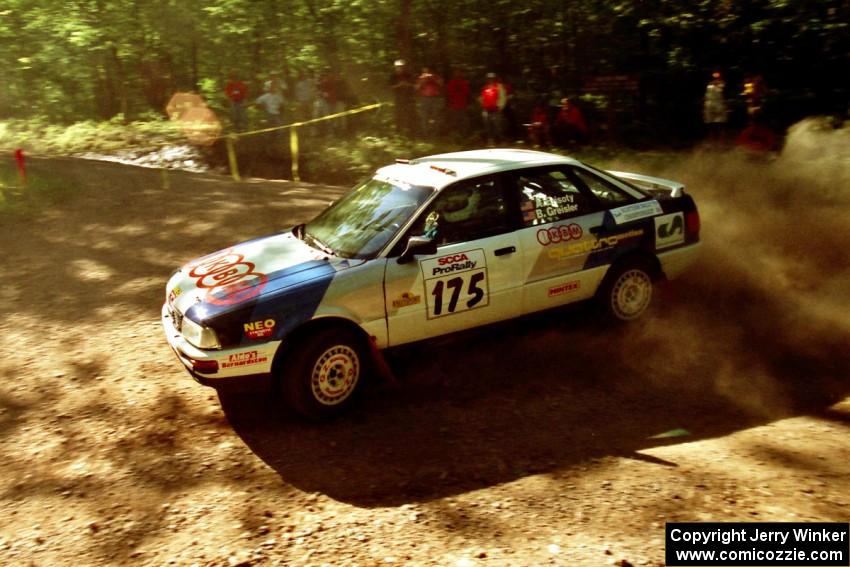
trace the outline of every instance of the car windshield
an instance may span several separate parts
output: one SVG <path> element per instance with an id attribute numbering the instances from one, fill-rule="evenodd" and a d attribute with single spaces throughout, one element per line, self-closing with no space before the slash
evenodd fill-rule
<path id="1" fill-rule="evenodd" d="M 372 257 L 379 252 L 433 192 L 433 188 L 409 185 L 375 177 L 358 185 L 305 226 L 304 239 L 311 245 L 324 251 L 341 257 L 363 259 Z"/>

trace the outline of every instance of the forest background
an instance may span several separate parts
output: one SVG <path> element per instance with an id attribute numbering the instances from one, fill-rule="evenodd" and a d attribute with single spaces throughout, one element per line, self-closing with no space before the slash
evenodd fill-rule
<path id="1" fill-rule="evenodd" d="M 256 98 L 269 76 L 280 75 L 291 92 L 299 73 L 338 72 L 351 94 L 348 106 L 391 100 L 390 79 L 394 59 L 406 59 L 415 73 L 425 64 L 447 77 L 452 68 L 462 69 L 476 92 L 488 71 L 496 72 L 511 85 L 521 120 L 535 98 L 553 93 L 578 97 L 598 129 L 615 123 L 618 141 L 628 144 L 688 144 L 702 136 L 701 107 L 705 86 L 713 70 L 724 72 L 733 127 L 747 122 L 741 88 L 747 76 L 762 75 L 769 89 L 766 114 L 778 131 L 813 113 L 846 118 L 850 65 L 849 0 L 433 0 L 293 0 L 278 2 L 251 0 L 4 0 L 0 9 L 0 56 L 5 68 L 0 100 L 0 139 L 23 123 L 65 126 L 83 121 L 111 121 L 112 125 L 164 120 L 166 103 L 175 91 L 199 92 L 228 129 L 227 101 L 222 90 L 229 71 L 237 71 Z M 383 118 L 370 125 L 382 136 L 391 132 L 391 112 L 382 112 Z M 613 86 L 599 86 L 612 77 L 626 78 Z"/>

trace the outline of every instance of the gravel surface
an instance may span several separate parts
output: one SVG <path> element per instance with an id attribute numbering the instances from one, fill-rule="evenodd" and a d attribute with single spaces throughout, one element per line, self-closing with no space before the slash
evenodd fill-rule
<path id="1" fill-rule="evenodd" d="M 59 175 L 70 188 L 64 199 L 31 216 L 0 219 L 0 377 L 0 565 L 184 565 L 217 566 L 314 565 L 663 565 L 665 521 L 847 521 L 850 516 L 850 279 L 847 198 L 789 156 L 770 163 L 717 154 L 692 154 L 652 172 L 633 162 L 611 165 L 686 181 L 702 212 L 704 253 L 697 266 L 680 280 L 659 286 L 650 314 L 632 326 L 613 328 L 596 325 L 585 308 L 555 312 L 423 344 L 389 354 L 398 382 L 374 387 L 353 413 L 329 424 L 304 424 L 263 393 L 213 390 L 194 383 L 170 353 L 158 321 L 165 282 L 172 270 L 190 258 L 309 219 L 343 189 L 272 181 L 233 182 L 227 177 L 199 173 L 169 172 L 81 160 L 33 160 L 31 169 Z"/>

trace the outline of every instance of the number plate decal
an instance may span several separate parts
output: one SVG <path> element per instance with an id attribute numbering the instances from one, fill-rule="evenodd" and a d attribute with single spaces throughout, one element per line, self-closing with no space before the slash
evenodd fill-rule
<path id="1" fill-rule="evenodd" d="M 420 264 L 423 274 L 428 319 L 432 319 L 489 305 L 489 293 L 485 253 L 483 249 L 476 249 L 448 254 L 444 256 L 422 261 Z"/>

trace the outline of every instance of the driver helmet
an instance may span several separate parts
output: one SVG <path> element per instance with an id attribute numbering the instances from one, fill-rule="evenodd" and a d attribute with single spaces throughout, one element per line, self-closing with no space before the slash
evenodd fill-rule
<path id="1" fill-rule="evenodd" d="M 469 219 L 475 212 L 480 201 L 481 197 L 478 191 L 472 188 L 465 188 L 452 191 L 444 200 L 441 207 L 442 217 L 449 222 L 457 222 Z"/>

